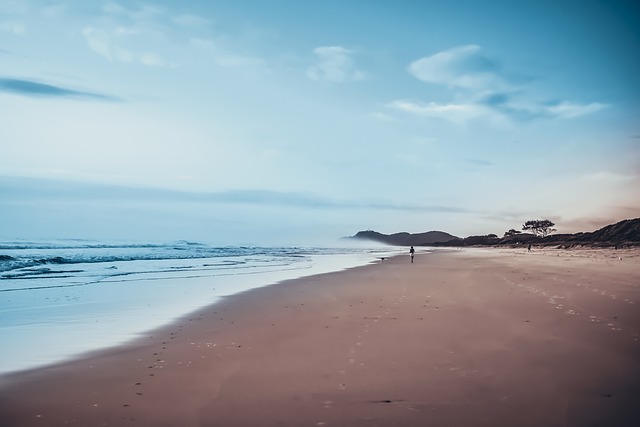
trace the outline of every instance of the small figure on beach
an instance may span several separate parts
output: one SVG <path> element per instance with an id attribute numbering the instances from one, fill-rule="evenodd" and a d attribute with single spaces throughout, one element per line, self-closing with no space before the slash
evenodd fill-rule
<path id="1" fill-rule="evenodd" d="M 411 246 L 409 251 L 411 260 L 411 264 L 412 263 L 414 262 L 414 258 L 415 250 L 413 246 Z"/>
<path id="2" fill-rule="evenodd" d="M 532 252 L 531 251 L 532 246 L 530 242 L 528 245 L 528 252 Z"/>

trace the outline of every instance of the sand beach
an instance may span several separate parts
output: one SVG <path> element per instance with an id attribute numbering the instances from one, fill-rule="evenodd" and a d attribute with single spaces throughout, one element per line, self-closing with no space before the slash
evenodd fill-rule
<path id="1" fill-rule="evenodd" d="M 505 249 L 441 250 L 417 256 L 412 265 L 407 254 L 362 267 L 288 281 L 234 295 L 151 333 L 132 343 L 45 368 L 0 377 L 0 425 L 7 426 L 550 426 L 640 426 L 640 249 L 609 250 Z"/>

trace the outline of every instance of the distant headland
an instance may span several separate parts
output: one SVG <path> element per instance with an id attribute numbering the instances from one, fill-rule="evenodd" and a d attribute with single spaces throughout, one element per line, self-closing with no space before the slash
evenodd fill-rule
<path id="1" fill-rule="evenodd" d="M 431 231 L 413 234 L 402 232 L 387 235 L 372 230 L 360 231 L 353 236 L 347 237 L 345 239 L 367 240 L 395 246 L 441 246 L 445 247 L 472 246 L 512 246 L 533 244 L 547 246 L 556 246 L 560 248 L 583 247 L 609 247 L 618 248 L 640 246 L 640 218 L 622 220 L 592 232 L 583 232 L 572 234 L 541 234 L 524 233 L 514 230 L 510 230 L 500 237 L 494 234 L 482 235 L 474 235 L 462 238 L 440 231 Z"/>
<path id="2" fill-rule="evenodd" d="M 430 246 L 439 243 L 445 243 L 460 238 L 448 233 L 440 231 L 430 231 L 421 233 L 411 234 L 407 232 L 401 232 L 388 235 L 371 230 L 364 231 L 360 231 L 353 236 L 345 238 L 349 239 L 368 240 L 394 246 Z"/>

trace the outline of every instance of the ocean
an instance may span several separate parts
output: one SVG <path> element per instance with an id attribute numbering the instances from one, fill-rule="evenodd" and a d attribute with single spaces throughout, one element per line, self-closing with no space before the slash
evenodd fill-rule
<path id="1" fill-rule="evenodd" d="M 372 247 L 368 248 L 213 246 L 195 242 L 181 241 L 167 243 L 101 242 L 82 240 L 9 240 L 0 243 L 0 374 L 40 367 L 79 356 L 85 353 L 121 344 L 229 295 L 290 279 L 345 269 L 366 264 L 403 252 L 405 248 Z"/>

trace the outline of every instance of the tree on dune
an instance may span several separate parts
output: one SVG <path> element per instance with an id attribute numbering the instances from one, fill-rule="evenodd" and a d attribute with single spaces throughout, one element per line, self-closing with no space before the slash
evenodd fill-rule
<path id="1" fill-rule="evenodd" d="M 556 231 L 553 227 L 555 224 L 549 220 L 530 220 L 525 223 L 522 228 L 525 231 L 530 231 L 537 237 L 545 237 L 550 234 Z"/>

